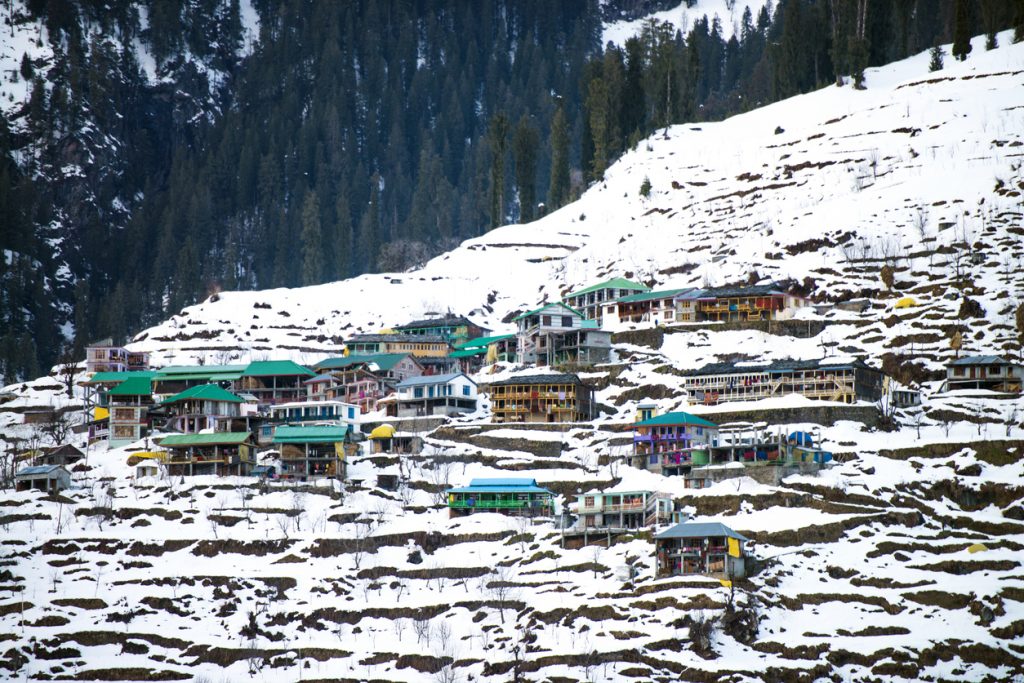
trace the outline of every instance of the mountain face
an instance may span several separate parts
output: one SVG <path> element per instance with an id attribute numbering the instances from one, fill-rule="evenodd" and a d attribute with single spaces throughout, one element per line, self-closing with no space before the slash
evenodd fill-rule
<path id="1" fill-rule="evenodd" d="M 1013 9 L 1007 3 L 969 3 L 960 15 L 940 0 L 917 0 L 874 7 L 857 23 L 857 1 L 788 0 L 777 4 L 723 0 L 637 2 L 429 2 L 272 3 L 254 0 L 192 0 L 53 3 L 11 0 L 0 47 L 0 215 L 2 219 L 0 371 L 7 379 L 32 377 L 55 361 L 63 345 L 80 354 L 84 344 L 107 335 L 121 340 L 213 292 L 319 283 L 375 271 L 404 270 L 495 226 L 528 221 L 575 199 L 617 157 L 649 133 L 668 124 L 721 117 L 827 84 L 840 77 L 920 51 L 939 41 L 1010 25 Z M 650 14 L 677 22 L 642 24 Z"/>

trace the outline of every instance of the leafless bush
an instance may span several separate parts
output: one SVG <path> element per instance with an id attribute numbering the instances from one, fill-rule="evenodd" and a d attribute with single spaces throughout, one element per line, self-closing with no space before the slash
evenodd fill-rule
<path id="1" fill-rule="evenodd" d="M 433 486 L 432 498 L 435 505 L 443 505 L 446 501 L 446 492 L 451 486 L 451 478 L 453 467 L 452 462 L 439 462 L 435 461 L 430 476 L 430 481 Z"/>

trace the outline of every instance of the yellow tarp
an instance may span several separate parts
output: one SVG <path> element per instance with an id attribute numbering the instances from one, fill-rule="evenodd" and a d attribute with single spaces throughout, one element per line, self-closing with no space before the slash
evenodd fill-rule
<path id="1" fill-rule="evenodd" d="M 732 538 L 728 538 L 728 554 L 733 557 L 740 557 L 740 543 L 738 539 Z"/>
<path id="2" fill-rule="evenodd" d="M 722 586 L 726 588 L 731 588 L 732 586 L 732 581 L 728 579 L 719 579 Z"/>
<path id="3" fill-rule="evenodd" d="M 915 299 L 908 297 L 904 297 L 896 302 L 895 307 L 900 309 L 913 307 L 918 305 Z"/>
<path id="4" fill-rule="evenodd" d="M 967 548 L 968 552 L 972 554 L 975 553 L 988 550 L 986 546 L 980 543 L 971 545 Z"/>
<path id="5" fill-rule="evenodd" d="M 382 424 L 371 431 L 369 438 L 372 439 L 389 439 L 393 437 L 396 431 L 392 425 L 388 424 Z"/>
<path id="6" fill-rule="evenodd" d="M 109 409 L 102 407 L 97 407 L 94 410 L 93 419 L 98 420 L 109 419 Z"/>

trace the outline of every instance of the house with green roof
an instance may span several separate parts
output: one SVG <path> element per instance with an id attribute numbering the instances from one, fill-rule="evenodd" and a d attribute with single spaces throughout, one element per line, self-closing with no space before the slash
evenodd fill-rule
<path id="1" fill-rule="evenodd" d="M 648 286 L 620 277 L 616 277 L 569 293 L 562 298 L 563 303 L 581 312 L 587 320 L 601 320 L 603 304 L 616 301 L 623 297 L 649 291 Z"/>
<path id="2" fill-rule="evenodd" d="M 358 444 L 356 440 L 356 432 L 351 425 L 282 425 L 276 428 L 273 439 L 273 445 L 279 449 L 281 466 L 279 474 L 281 478 L 302 481 L 326 477 L 334 477 L 344 479 L 346 462 L 358 452 Z"/>
<path id="3" fill-rule="evenodd" d="M 182 366 L 169 366 L 159 369 L 154 379 L 154 392 L 159 395 L 167 396 L 177 394 L 187 389 L 207 384 L 217 384 L 223 386 L 231 385 L 239 380 L 247 366 L 243 364 L 233 365 L 204 365 Z"/>
<path id="4" fill-rule="evenodd" d="M 108 443 L 110 447 L 121 447 L 139 440 L 147 435 L 151 425 L 149 411 L 153 404 L 152 380 L 145 373 L 134 373 L 105 392 L 109 414 L 109 422 Z"/>
<path id="5" fill-rule="evenodd" d="M 450 357 L 458 360 L 461 371 L 470 374 L 476 372 L 480 367 L 498 362 L 515 362 L 516 352 L 516 334 L 507 334 L 474 338 L 456 346 Z"/>
<path id="6" fill-rule="evenodd" d="M 256 444 L 251 431 L 168 435 L 159 440 L 159 446 L 169 452 L 166 463 L 169 476 L 219 475 L 247 475 L 255 465 L 255 452 Z"/>
<path id="7" fill-rule="evenodd" d="M 694 465 L 707 465 L 710 461 L 710 448 L 718 446 L 718 426 L 712 422 L 685 412 L 672 412 L 661 415 L 654 415 L 633 423 L 633 449 L 632 466 L 666 475 L 687 474 Z"/>
<path id="8" fill-rule="evenodd" d="M 601 329 L 596 320 L 587 320 L 581 312 L 560 302 L 552 302 L 518 316 L 513 320 L 517 323 L 516 362 L 522 365 L 544 365 L 551 366 L 569 363 L 583 365 L 606 362 L 610 359 L 611 333 Z"/>
<path id="9" fill-rule="evenodd" d="M 677 322 L 677 311 L 680 307 L 679 302 L 696 290 L 692 288 L 682 288 L 638 293 L 620 298 L 616 301 L 603 304 L 602 320 L 607 324 L 614 326 L 630 323 L 648 323 L 655 326 Z"/>
<path id="10" fill-rule="evenodd" d="M 406 335 L 419 336 L 440 336 L 453 345 L 458 345 L 470 339 L 480 337 L 488 333 L 490 329 L 475 323 L 464 316 L 450 314 L 417 320 L 394 327 L 395 332 Z"/>
<path id="11" fill-rule="evenodd" d="M 162 401 L 156 410 L 163 414 L 166 431 L 189 433 L 208 431 L 252 431 L 250 422 L 254 417 L 250 411 L 242 412 L 247 403 L 243 398 L 215 384 L 204 384 L 189 388 Z"/>

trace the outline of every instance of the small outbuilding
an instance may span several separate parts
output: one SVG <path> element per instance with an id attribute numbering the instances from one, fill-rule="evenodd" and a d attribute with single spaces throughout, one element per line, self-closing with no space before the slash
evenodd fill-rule
<path id="1" fill-rule="evenodd" d="M 61 465 L 40 465 L 25 468 L 19 471 L 15 476 L 16 491 L 39 490 L 54 494 L 71 486 L 71 474 Z"/>

